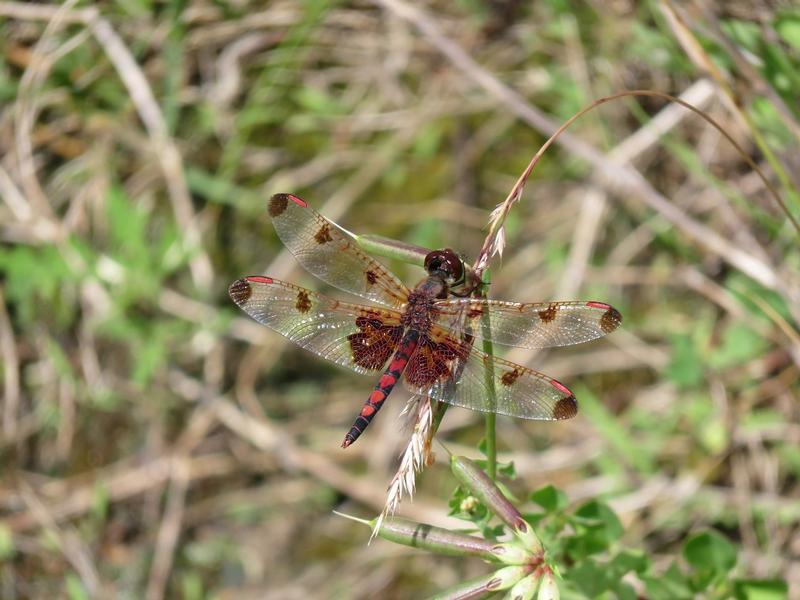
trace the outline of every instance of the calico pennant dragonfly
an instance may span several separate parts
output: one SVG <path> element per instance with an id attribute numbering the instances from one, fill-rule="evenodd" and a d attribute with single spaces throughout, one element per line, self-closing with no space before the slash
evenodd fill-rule
<path id="1" fill-rule="evenodd" d="M 411 392 L 461 407 L 530 419 L 557 420 L 572 418 L 578 411 L 575 396 L 565 385 L 541 373 L 485 353 L 475 348 L 475 342 L 485 338 L 502 345 L 536 348 L 571 345 L 596 339 L 615 330 L 623 319 L 618 311 L 606 303 L 591 301 L 521 303 L 473 298 L 450 298 L 450 288 L 465 276 L 463 263 L 451 249 L 433 251 L 424 258 L 428 276 L 411 290 L 376 260 L 363 253 L 353 236 L 309 207 L 306 202 L 291 194 L 277 194 L 271 198 L 268 211 L 280 240 L 309 272 L 333 286 L 383 306 L 378 307 L 342 302 L 292 284 L 264 276 L 250 276 L 235 281 L 228 290 L 232 300 L 251 317 L 319 356 L 360 373 L 383 372 L 341 445 L 350 446 L 366 428 L 400 379 Z"/>

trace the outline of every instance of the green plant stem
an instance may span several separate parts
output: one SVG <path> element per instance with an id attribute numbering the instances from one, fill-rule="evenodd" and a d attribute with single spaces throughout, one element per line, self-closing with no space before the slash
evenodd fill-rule
<path id="1" fill-rule="evenodd" d="M 497 462 L 496 457 L 496 414 L 493 409 L 485 413 L 485 452 L 487 465 L 486 472 L 492 480 L 496 479 Z M 491 325 L 488 312 L 484 311 L 482 316 L 483 342 L 482 347 L 484 352 L 490 357 L 494 356 L 490 333 Z M 490 404 L 491 408 L 496 408 L 496 393 L 494 385 L 494 376 L 493 363 L 489 362 L 485 371 L 486 385 L 490 395 Z M 485 298 L 490 280 L 489 269 L 483 272 L 481 279 L 484 285 L 480 286 L 478 293 L 479 298 Z"/>

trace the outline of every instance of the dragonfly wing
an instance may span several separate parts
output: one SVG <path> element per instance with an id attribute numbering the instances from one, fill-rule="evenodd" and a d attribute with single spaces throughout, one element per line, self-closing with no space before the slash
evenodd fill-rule
<path id="1" fill-rule="evenodd" d="M 342 290 L 383 305 L 399 308 L 407 302 L 408 291 L 401 281 L 376 260 L 370 257 L 359 248 L 354 238 L 347 232 L 315 211 L 299 198 L 289 194 L 276 194 L 271 198 L 268 211 L 276 231 L 283 243 L 307 270 L 323 281 Z"/>
<path id="2" fill-rule="evenodd" d="M 255 320 L 269 327 L 304 348 L 321 357 L 360 373 L 382 371 L 399 344 L 402 336 L 403 328 L 400 323 L 400 313 L 392 310 L 376 308 L 341 302 L 292 284 L 260 276 L 251 276 L 236 281 L 229 287 L 229 293 L 234 302 Z"/>
<path id="3" fill-rule="evenodd" d="M 488 339 L 495 343 L 526 348 L 541 348 L 572 345 L 596 339 L 614 331 L 622 321 L 622 315 L 610 305 L 594 301 L 582 301 L 535 303 L 518 303 L 472 298 L 436 301 L 434 310 L 437 315 L 437 322 L 454 333 L 456 338 L 461 338 L 468 333 L 479 339 Z"/>
<path id="4" fill-rule="evenodd" d="M 521 418 L 539 420 L 561 420 L 573 417 L 577 412 L 577 402 L 571 391 L 561 383 L 543 374 L 497 357 L 492 357 L 474 348 L 470 342 L 460 341 L 435 327 L 430 335 L 422 338 L 417 349 L 411 357 L 404 373 L 404 384 L 413 392 L 432 397 L 443 402 L 477 411 L 490 412 Z"/>

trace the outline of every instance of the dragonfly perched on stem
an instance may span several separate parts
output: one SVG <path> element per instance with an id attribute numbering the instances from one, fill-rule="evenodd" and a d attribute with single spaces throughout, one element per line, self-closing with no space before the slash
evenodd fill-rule
<path id="1" fill-rule="evenodd" d="M 378 307 L 339 301 L 295 285 L 265 276 L 250 276 L 235 281 L 228 290 L 233 301 L 256 320 L 321 357 L 361 373 L 383 373 L 345 437 L 341 447 L 348 447 L 362 434 L 400 380 L 411 392 L 461 407 L 528 419 L 559 420 L 571 418 L 578 412 L 575 396 L 564 384 L 541 373 L 480 351 L 474 343 L 482 338 L 501 345 L 535 348 L 570 345 L 599 338 L 617 329 L 622 315 L 607 303 L 592 301 L 521 303 L 475 298 L 451 298 L 450 289 L 462 283 L 465 271 L 461 260 L 452 249 L 435 250 L 424 257 L 427 276 L 413 289 L 408 288 L 384 266 L 361 250 L 353 236 L 309 207 L 305 201 L 291 194 L 277 194 L 270 199 L 268 212 L 282 242 L 308 271 L 333 286 L 383 306 Z"/>

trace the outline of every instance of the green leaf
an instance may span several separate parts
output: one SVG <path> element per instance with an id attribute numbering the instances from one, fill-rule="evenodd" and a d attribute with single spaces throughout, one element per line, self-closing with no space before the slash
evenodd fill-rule
<path id="1" fill-rule="evenodd" d="M 109 236 L 110 250 L 113 256 L 126 264 L 133 264 L 146 260 L 148 246 L 146 240 L 146 232 L 147 216 L 134 205 L 120 185 L 112 185 L 108 191 L 107 214 L 109 226 Z"/>
<path id="2" fill-rule="evenodd" d="M 680 390 L 696 386 L 702 381 L 704 374 L 703 363 L 695 347 L 692 337 L 685 335 L 677 335 L 672 338 L 672 353 L 670 361 L 665 370 L 665 374 Z"/>
<path id="3" fill-rule="evenodd" d="M 608 574 L 604 566 L 590 559 L 580 562 L 565 574 L 565 578 L 574 583 L 588 598 L 596 598 L 605 591 L 609 589 L 609 581 Z"/>
<path id="4" fill-rule="evenodd" d="M 14 540 L 12 531 L 4 524 L 0 524 L 0 561 L 8 560 L 13 556 L 15 551 L 14 546 Z"/>
<path id="5" fill-rule="evenodd" d="M 168 333 L 162 328 L 154 327 L 152 333 L 141 341 L 136 350 L 133 370 L 131 374 L 131 380 L 135 383 L 143 386 L 147 384 L 157 372 L 167 364 L 168 352 L 167 344 L 168 340 Z"/>
<path id="6" fill-rule="evenodd" d="M 650 600 L 680 600 L 693 598 L 694 594 L 685 577 L 674 562 L 662 577 L 657 577 L 649 575 L 639 575 L 645 586 Z"/>
<path id="7" fill-rule="evenodd" d="M 575 516 L 580 517 L 587 521 L 595 521 L 600 528 L 607 534 L 607 539 L 611 542 L 620 538 L 624 530 L 618 518 L 608 505 L 598 500 L 591 500 L 583 505 L 575 512 Z"/>
<path id="8" fill-rule="evenodd" d="M 785 600 L 788 596 L 788 587 L 786 582 L 779 580 L 736 580 L 734 583 L 734 593 L 737 600 Z"/>
<path id="9" fill-rule="evenodd" d="M 73 573 L 67 573 L 65 580 L 66 591 L 67 597 L 71 600 L 89 600 L 89 596 L 80 579 Z"/>
<path id="10" fill-rule="evenodd" d="M 530 496 L 530 500 L 541 506 L 549 513 L 561 510 L 567 506 L 568 500 L 565 494 L 560 490 L 551 485 L 547 485 L 534 492 Z"/>
<path id="11" fill-rule="evenodd" d="M 516 473 L 515 466 L 513 461 L 509 461 L 508 463 L 498 463 L 497 466 L 498 473 L 503 475 L 512 480 L 516 478 Z"/>
<path id="12" fill-rule="evenodd" d="M 693 536 L 684 544 L 683 555 L 687 562 L 696 570 L 701 572 L 705 571 L 719 575 L 727 574 L 735 565 L 737 560 L 736 548 L 722 535 L 714 531 L 705 531 Z"/>
<path id="13" fill-rule="evenodd" d="M 653 464 L 654 456 L 653 451 L 634 438 L 618 417 L 611 412 L 604 404 L 597 399 L 592 390 L 580 384 L 572 389 L 581 402 L 581 411 L 592 423 L 607 441 L 616 453 L 612 458 L 615 465 L 620 466 L 630 465 L 641 473 L 651 474 L 654 469 Z"/>
<path id="14" fill-rule="evenodd" d="M 310 85 L 306 85 L 299 88 L 295 95 L 295 99 L 301 108 L 305 109 L 308 113 L 329 117 L 331 115 L 341 114 L 344 112 L 337 101 L 324 90 Z"/>
<path id="15" fill-rule="evenodd" d="M 94 487 L 91 500 L 90 515 L 99 522 L 103 522 L 107 519 L 110 502 L 110 493 L 104 482 L 97 482 Z"/>
<path id="16" fill-rule="evenodd" d="M 444 134 L 443 128 L 440 123 L 434 122 L 421 130 L 415 139 L 412 148 L 412 153 L 416 158 L 429 161 L 433 159 L 437 154 L 441 145 Z"/>
<path id="17" fill-rule="evenodd" d="M 798 50 L 800 50 L 800 13 L 789 13 L 779 16 L 775 23 L 775 29 L 781 38 L 788 44 Z"/>
<path id="18" fill-rule="evenodd" d="M 628 585 L 622 582 L 622 578 L 631 571 L 644 572 L 649 565 L 645 554 L 625 551 L 617 555 L 610 561 L 603 563 L 590 559 L 581 560 L 565 574 L 565 578 L 573 583 L 590 598 L 598 597 L 604 592 L 613 590 L 616 594 L 616 598 L 635 599 L 636 595 Z"/>
<path id="19" fill-rule="evenodd" d="M 721 346 L 714 350 L 709 360 L 709 364 L 716 369 L 725 369 L 740 365 L 758 356 L 762 355 L 768 344 L 761 336 L 742 323 L 733 322 L 724 331 Z"/>
<path id="20" fill-rule="evenodd" d="M 623 532 L 623 527 L 614 512 L 603 502 L 596 500 L 591 500 L 579 508 L 569 520 L 572 524 L 576 531 L 576 535 L 572 536 L 567 543 L 567 550 L 572 557 L 577 559 L 605 551 L 614 542 L 620 538 Z"/>
<path id="21" fill-rule="evenodd" d="M 617 581 L 612 588 L 616 594 L 616 598 L 620 600 L 637 600 L 638 596 L 634 588 L 630 585 L 623 581 Z"/>
<path id="22" fill-rule="evenodd" d="M 643 573 L 647 570 L 649 563 L 647 556 L 641 551 L 623 550 L 612 559 L 609 563 L 609 569 L 621 577 L 625 574 L 631 571 L 639 573 Z"/>
<path id="23" fill-rule="evenodd" d="M 193 571 L 183 575 L 181 579 L 181 597 L 186 600 L 200 600 L 204 597 L 203 590 L 203 583 L 202 578 L 199 573 Z"/>
<path id="24" fill-rule="evenodd" d="M 0 248 L 0 274 L 5 276 L 5 290 L 8 302 L 14 304 L 21 323 L 26 324 L 38 321 L 42 324 L 54 321 L 65 327 L 75 319 L 74 301 L 71 285 L 77 276 L 66 263 L 55 246 L 48 246 L 37 248 L 18 246 L 10 249 Z"/>

